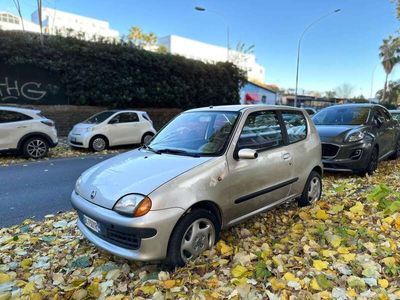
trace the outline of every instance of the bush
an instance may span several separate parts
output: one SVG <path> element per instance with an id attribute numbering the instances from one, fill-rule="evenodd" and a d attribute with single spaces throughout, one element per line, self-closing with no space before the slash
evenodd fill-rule
<path id="1" fill-rule="evenodd" d="M 12 66 L 25 64 L 46 69 L 51 72 L 57 72 L 70 104 L 81 105 L 96 105 L 121 108 L 128 107 L 152 107 L 185 108 L 202 106 L 239 103 L 239 91 L 245 80 L 244 74 L 235 65 L 228 63 L 207 64 L 202 62 L 168 54 L 155 53 L 135 48 L 128 44 L 114 44 L 84 41 L 73 38 L 54 36 L 44 36 L 43 47 L 38 34 L 0 30 L 0 62 Z"/>

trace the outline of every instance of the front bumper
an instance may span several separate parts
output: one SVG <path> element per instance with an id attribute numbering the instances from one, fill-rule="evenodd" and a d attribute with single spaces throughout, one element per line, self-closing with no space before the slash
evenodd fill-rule
<path id="1" fill-rule="evenodd" d="M 324 170 L 329 171 L 333 171 L 354 172 L 361 171 L 365 170 L 369 163 L 372 148 L 372 144 L 369 142 L 362 142 L 347 144 L 338 145 L 340 144 L 333 144 L 338 147 L 338 151 L 335 156 L 329 157 L 323 156 L 322 161 L 324 166 Z M 326 145 L 330 143 L 322 143 Z"/>
<path id="2" fill-rule="evenodd" d="M 89 144 L 91 137 L 91 135 L 82 134 L 78 134 L 71 132 L 70 132 L 68 136 L 68 145 L 72 146 L 73 147 L 85 148 L 89 148 Z"/>
<path id="3" fill-rule="evenodd" d="M 151 211 L 143 217 L 133 218 L 123 216 L 111 210 L 96 205 L 86 200 L 73 191 L 71 198 L 72 205 L 77 211 L 79 216 L 78 227 L 86 238 L 98 247 L 113 254 L 130 260 L 149 261 L 153 261 L 162 260 L 166 258 L 169 239 L 173 229 L 177 222 L 184 212 L 184 210 L 179 208 L 173 208 L 155 211 Z M 96 221 L 100 226 L 100 234 L 86 226 L 83 222 L 84 215 Z M 138 246 L 136 247 L 121 241 L 121 227 L 129 240 L 138 239 Z M 109 236 L 107 232 L 103 232 L 105 227 L 110 227 L 117 230 L 119 236 L 118 240 Z"/>

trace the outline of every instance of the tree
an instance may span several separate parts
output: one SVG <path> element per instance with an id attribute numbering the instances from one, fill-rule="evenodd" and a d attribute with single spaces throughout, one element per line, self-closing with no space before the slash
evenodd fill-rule
<path id="1" fill-rule="evenodd" d="M 336 92 L 333 90 L 329 91 L 326 91 L 325 94 L 325 98 L 331 99 L 336 97 Z"/>
<path id="2" fill-rule="evenodd" d="M 231 52 L 229 56 L 229 60 L 234 64 L 243 70 L 249 58 L 249 55 L 254 54 L 255 45 L 246 46 L 246 44 L 242 42 L 238 42 L 235 51 Z"/>
<path id="3" fill-rule="evenodd" d="M 19 15 L 21 22 L 22 27 L 22 31 L 25 31 L 24 25 L 24 21 L 22 15 L 21 8 L 19 0 L 13 0 L 15 6 Z"/>
<path id="4" fill-rule="evenodd" d="M 134 45 L 139 46 L 140 46 L 140 42 L 142 41 L 143 37 L 143 33 L 141 28 L 137 26 L 132 26 L 129 31 L 128 36 L 127 36 L 129 41 L 131 41 Z"/>
<path id="5" fill-rule="evenodd" d="M 386 99 L 384 102 L 383 100 L 384 89 L 378 91 L 376 95 L 378 99 L 382 100 L 382 104 L 387 103 L 393 106 L 397 106 L 400 102 L 400 80 L 396 80 L 398 81 L 390 81 L 387 86 L 387 90 L 385 94 Z"/>
<path id="6" fill-rule="evenodd" d="M 399 42 L 397 38 L 392 38 L 394 37 L 390 36 L 388 38 L 383 40 L 383 44 L 381 45 L 379 49 L 380 51 L 379 55 L 386 75 L 382 97 L 382 101 L 386 101 L 386 94 L 387 88 L 388 78 L 394 67 L 399 61 L 398 57 L 396 55 L 398 51 L 399 47 Z"/>
<path id="7" fill-rule="evenodd" d="M 354 88 L 351 84 L 347 83 L 344 83 L 339 86 L 335 88 L 335 94 L 340 98 L 342 98 L 347 99 L 345 98 L 350 98 L 354 90 Z"/>

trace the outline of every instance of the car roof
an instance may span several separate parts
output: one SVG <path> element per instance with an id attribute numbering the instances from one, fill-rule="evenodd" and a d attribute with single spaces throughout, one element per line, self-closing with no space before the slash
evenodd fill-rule
<path id="1" fill-rule="evenodd" d="M 23 108 L 19 107 L 7 106 L 0 106 L 0 110 L 15 111 L 15 112 L 28 113 L 32 113 L 36 114 L 41 112 L 40 110 L 32 109 Z"/>
<path id="2" fill-rule="evenodd" d="M 102 112 L 106 112 L 118 113 L 123 112 L 130 112 L 141 113 L 145 113 L 145 111 L 133 110 L 128 110 L 124 109 L 118 110 L 119 109 L 114 109 L 112 110 L 107 110 Z"/>
<path id="3" fill-rule="evenodd" d="M 327 109 L 335 107 L 351 108 L 354 107 L 363 107 L 368 108 L 381 107 L 386 109 L 385 107 L 379 104 L 371 103 L 352 103 L 350 104 L 339 104 L 326 107 L 325 109 Z"/>
<path id="4" fill-rule="evenodd" d="M 238 112 L 242 111 L 257 111 L 262 109 L 271 110 L 291 110 L 302 111 L 302 109 L 300 108 L 296 108 L 291 106 L 271 105 L 222 105 L 218 106 L 211 106 L 192 109 L 191 109 L 185 112 L 189 112 L 216 111 Z"/>

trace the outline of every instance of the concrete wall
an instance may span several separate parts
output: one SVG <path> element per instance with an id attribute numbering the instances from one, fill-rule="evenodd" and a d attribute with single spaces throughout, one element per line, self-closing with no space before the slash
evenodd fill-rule
<path id="1" fill-rule="evenodd" d="M 58 131 L 58 136 L 67 136 L 69 131 L 72 129 L 73 125 L 82 121 L 94 114 L 107 109 L 106 107 L 86 106 L 58 105 L 40 105 L 36 106 L 30 105 L 24 105 L 23 107 L 41 110 L 43 115 L 52 120 L 56 123 L 56 127 Z M 182 111 L 179 109 L 161 109 L 151 108 L 147 109 L 137 108 L 131 108 L 134 109 L 141 110 L 147 112 L 153 121 L 155 129 L 158 130 L 174 117 Z"/>

